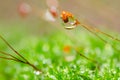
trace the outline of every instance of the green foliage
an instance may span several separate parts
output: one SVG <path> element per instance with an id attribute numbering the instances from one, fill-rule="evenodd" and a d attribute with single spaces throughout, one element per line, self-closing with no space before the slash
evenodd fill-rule
<path id="1" fill-rule="evenodd" d="M 6 60 L 0 59 L 0 79 L 3 80 L 39 80 L 43 79 L 48 80 L 119 80 L 120 78 L 120 57 L 119 52 L 115 52 L 115 51 L 110 44 L 103 44 L 101 40 L 100 40 L 95 37 L 89 35 L 82 31 L 78 33 L 77 34 L 79 42 L 74 43 L 69 37 L 64 34 L 59 32 L 50 35 L 40 36 L 42 37 L 34 36 L 22 36 L 22 37 L 19 41 L 19 42 L 15 39 L 17 38 L 13 38 L 13 41 L 15 41 L 15 44 L 12 46 L 16 49 L 27 59 L 32 63 L 34 64 L 45 73 L 38 75 L 37 76 L 34 72 L 34 68 L 33 70 L 32 67 L 29 66 L 24 64 L 12 61 L 8 61 Z M 92 59 L 96 60 L 99 64 L 99 69 L 95 67 L 98 66 L 94 63 L 82 57 L 73 50 L 75 49 L 70 50 L 70 52 L 69 53 L 65 53 L 63 49 L 65 45 L 70 45 L 68 46 L 79 48 L 79 51 L 83 54 L 91 59 Z M 0 45 L 5 47 L 0 49 L 12 53 L 7 46 L 3 46 L 6 44 L 1 43 L 3 41 L 0 41 Z M 118 44 L 114 44 L 114 46 L 120 45 Z M 9 38 L 6 40 L 10 40 L 10 36 Z M 67 58 L 73 60 L 67 60 Z"/>

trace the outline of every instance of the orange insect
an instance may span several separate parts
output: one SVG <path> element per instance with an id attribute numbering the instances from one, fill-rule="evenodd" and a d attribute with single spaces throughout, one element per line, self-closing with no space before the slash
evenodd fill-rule
<path id="1" fill-rule="evenodd" d="M 72 13 L 66 11 L 62 11 L 61 16 L 61 20 L 62 18 L 63 22 L 69 24 L 64 28 L 69 29 L 77 28 L 76 27 L 77 25 L 81 23 L 76 19 L 74 17 Z"/>
<path id="2" fill-rule="evenodd" d="M 74 17 L 72 13 L 66 11 L 62 11 L 61 15 L 60 16 L 63 21 L 65 24 L 65 28 L 69 30 L 70 28 L 70 30 L 76 28 L 76 25 L 77 27 L 80 23 L 80 26 L 84 28 L 95 35 L 104 42 L 107 43 L 109 42 L 105 40 L 96 33 L 98 33 L 102 34 L 112 39 L 120 42 L 120 39 L 114 37 L 96 28 L 88 26 L 84 24 L 82 24 L 75 18 Z"/>
<path id="3" fill-rule="evenodd" d="M 64 22 L 64 23 L 68 23 L 69 22 L 69 18 L 73 19 L 73 15 L 71 13 L 64 11 L 62 11 L 61 16 L 61 17 Z"/>

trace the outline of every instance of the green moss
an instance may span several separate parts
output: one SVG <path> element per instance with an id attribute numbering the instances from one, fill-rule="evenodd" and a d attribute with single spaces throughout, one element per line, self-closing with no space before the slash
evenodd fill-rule
<path id="1" fill-rule="evenodd" d="M 34 73 L 34 68 L 33 70 L 30 66 L 12 61 L 6 61 L 2 59 L 0 59 L 0 79 L 3 80 L 8 80 L 7 77 L 9 77 L 9 80 L 39 80 L 43 79 L 48 80 L 55 80 L 53 79 L 60 80 L 107 80 L 112 80 L 110 79 L 116 80 L 119 78 L 120 80 L 120 57 L 119 52 L 116 52 L 114 48 L 113 48 L 109 45 L 102 43 L 103 42 L 95 37 L 89 35 L 88 36 L 86 32 L 82 31 L 77 33 L 76 38 L 77 39 L 76 41 L 72 41 L 71 38 L 70 38 L 63 33 L 59 32 L 52 33 L 49 35 L 39 37 L 37 36 L 29 36 L 21 34 L 20 38 L 16 35 L 20 35 L 20 33 L 18 33 L 15 35 L 14 35 L 17 31 L 12 33 L 14 34 L 10 36 L 7 38 L 6 38 L 9 43 L 13 45 L 13 47 L 19 51 L 24 57 L 34 64 L 40 69 L 44 72 L 44 74 L 36 75 Z M 70 45 L 68 46 L 79 48 L 79 51 L 81 51 L 81 53 L 90 58 L 97 61 L 99 64 L 99 68 L 100 69 L 96 68 L 96 64 L 82 57 L 73 50 L 75 49 L 70 50 L 70 52 L 69 53 L 65 53 L 63 49 L 65 45 Z M 4 50 L 13 54 L 5 44 L 4 45 L 0 39 L 1 51 L 2 50 Z M 112 44 L 116 47 L 120 45 L 115 43 L 116 44 Z M 15 43 L 14 45 L 12 42 L 13 40 Z M 68 60 L 66 59 L 70 59 L 73 58 L 72 60 Z M 16 36 L 17 36 L 18 37 L 13 37 Z M 113 42 L 112 40 L 111 43 Z M 19 38 L 19 42 L 18 40 Z"/>

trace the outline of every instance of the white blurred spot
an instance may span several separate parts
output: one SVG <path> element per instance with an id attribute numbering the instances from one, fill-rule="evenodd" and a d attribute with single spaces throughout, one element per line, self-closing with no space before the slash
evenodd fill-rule
<path id="1" fill-rule="evenodd" d="M 66 75 L 68 72 L 68 68 L 64 68 L 66 69 L 63 69 L 63 71 Z"/>
<path id="2" fill-rule="evenodd" d="M 56 80 L 56 77 L 54 75 L 50 75 L 49 77 L 54 80 Z"/>
<path id="3" fill-rule="evenodd" d="M 65 59 L 67 62 L 70 62 L 74 60 L 75 58 L 75 56 L 71 55 L 73 56 L 66 56 Z"/>
<path id="4" fill-rule="evenodd" d="M 25 80 L 28 80 L 29 76 L 24 74 L 23 76 Z"/>
<path id="5" fill-rule="evenodd" d="M 51 59 L 44 59 L 43 62 L 43 64 L 47 64 L 50 65 L 51 63 Z"/>
<path id="6" fill-rule="evenodd" d="M 34 71 L 34 74 L 37 75 L 41 74 L 41 72 L 39 71 Z"/>
<path id="7" fill-rule="evenodd" d="M 45 15 L 46 16 L 44 16 L 47 21 L 50 21 L 55 22 L 56 19 L 54 17 L 50 12 L 49 10 L 46 10 Z"/>

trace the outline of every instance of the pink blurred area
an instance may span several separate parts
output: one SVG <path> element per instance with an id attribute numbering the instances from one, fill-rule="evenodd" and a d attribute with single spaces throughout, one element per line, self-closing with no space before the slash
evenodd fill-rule
<path id="1" fill-rule="evenodd" d="M 99 27 L 105 27 L 118 30 L 119 32 L 120 26 L 119 28 L 120 22 L 120 4 L 119 6 L 120 0 L 113 0 L 115 1 L 111 0 L 58 0 L 59 4 L 59 7 L 58 7 L 60 11 L 59 12 L 62 10 L 65 10 L 73 13 L 80 21 L 89 25 L 94 26 L 92 25 Z M 45 13 L 44 12 L 48 7 L 47 2 L 46 4 L 46 0 L 1 0 L 0 3 L 0 21 L 9 21 L 13 20 L 11 21 L 21 20 L 21 19 L 17 11 L 17 6 L 18 8 L 19 3 L 24 2 L 28 3 L 29 4 L 33 7 L 34 7 L 33 10 L 35 10 L 37 14 L 35 16 L 35 13 L 31 13 L 29 17 L 25 20 L 31 20 L 29 21 L 38 20 L 37 17 L 41 18 L 42 21 L 44 21 L 44 19 L 42 19 L 42 17 L 41 13 Z M 47 0 L 49 1 L 51 0 Z"/>

